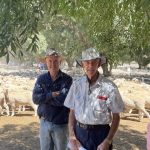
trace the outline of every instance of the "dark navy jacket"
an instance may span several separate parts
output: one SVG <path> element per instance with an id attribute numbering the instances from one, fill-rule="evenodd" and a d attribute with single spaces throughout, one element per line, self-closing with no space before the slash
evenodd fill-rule
<path id="1" fill-rule="evenodd" d="M 55 124 L 64 124 L 68 123 L 69 108 L 68 110 L 68 108 L 64 106 L 64 101 L 66 97 L 70 87 L 72 83 L 72 78 L 68 75 L 66 74 L 61 71 L 59 71 L 57 78 L 55 81 L 52 81 L 51 77 L 49 72 L 45 73 L 40 75 L 37 80 L 34 87 L 33 92 L 32 98 L 34 103 L 38 105 L 38 113 L 39 117 L 43 117 L 47 120 L 54 123 Z M 60 91 L 60 95 L 56 97 L 52 97 L 52 92 L 56 92 L 54 91 Z"/>

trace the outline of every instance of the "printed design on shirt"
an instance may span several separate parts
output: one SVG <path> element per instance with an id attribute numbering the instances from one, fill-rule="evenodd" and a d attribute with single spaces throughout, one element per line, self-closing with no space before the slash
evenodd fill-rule
<path id="1" fill-rule="evenodd" d="M 107 96 L 97 95 L 97 99 L 104 101 L 105 101 L 109 98 Z"/>
<path id="2" fill-rule="evenodd" d="M 34 89 L 36 92 L 40 92 L 44 90 L 43 89 L 41 85 L 42 84 L 36 84 L 34 88 Z"/>
<path id="3" fill-rule="evenodd" d="M 68 90 L 67 88 L 63 88 L 61 91 L 61 93 L 65 94 L 66 92 L 67 94 Z"/>

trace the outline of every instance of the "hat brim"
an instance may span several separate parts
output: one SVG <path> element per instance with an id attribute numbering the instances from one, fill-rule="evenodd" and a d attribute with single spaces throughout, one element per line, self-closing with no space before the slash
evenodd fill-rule
<path id="1" fill-rule="evenodd" d="M 100 65 L 102 65 L 106 63 L 106 57 L 102 56 L 103 57 L 99 57 L 94 59 L 80 59 L 76 60 L 77 64 L 82 67 L 82 62 L 85 61 L 91 60 L 100 59 L 101 60 Z"/>

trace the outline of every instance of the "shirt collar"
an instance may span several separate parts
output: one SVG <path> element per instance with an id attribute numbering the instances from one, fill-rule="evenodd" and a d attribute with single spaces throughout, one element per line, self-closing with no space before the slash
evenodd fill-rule
<path id="1" fill-rule="evenodd" d="M 63 77 L 63 73 L 60 69 L 57 75 L 57 77 L 55 81 L 62 77 Z M 48 75 L 50 78 L 51 80 L 51 76 L 48 70 Z"/>
<path id="2" fill-rule="evenodd" d="M 95 84 L 96 85 L 100 85 L 103 77 L 102 76 L 100 73 L 99 76 Z"/>
<path id="3" fill-rule="evenodd" d="M 99 72 L 99 76 L 97 80 L 94 85 L 100 85 L 102 80 L 102 76 Z M 87 76 L 85 74 L 84 81 L 87 81 L 85 82 L 89 83 L 88 80 Z"/>

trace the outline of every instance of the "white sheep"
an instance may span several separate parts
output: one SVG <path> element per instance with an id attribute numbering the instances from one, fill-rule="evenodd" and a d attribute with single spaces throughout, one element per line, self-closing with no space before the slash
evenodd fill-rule
<path id="1" fill-rule="evenodd" d="M 15 89 L 15 91 L 13 90 L 8 90 L 8 94 L 6 99 L 7 99 L 8 104 L 11 108 L 12 112 L 11 116 L 14 116 L 15 114 L 15 112 L 16 108 L 20 106 L 21 105 L 29 105 L 33 108 L 35 112 L 35 116 L 37 116 L 37 105 L 34 104 L 32 100 L 32 92 L 30 91 L 19 89 Z"/>
<path id="2" fill-rule="evenodd" d="M 139 113 L 138 118 L 139 116 L 139 120 L 141 120 L 142 119 L 144 114 L 150 119 L 150 115 L 146 109 L 146 108 L 150 108 L 150 91 L 143 87 L 145 85 L 141 84 L 140 84 L 134 81 L 135 82 L 131 81 L 124 81 L 124 83 L 119 86 L 119 90 L 123 99 L 125 106 L 126 110 L 129 110 L 129 113 L 133 112 L 132 111 L 132 109 L 137 109 Z"/>

